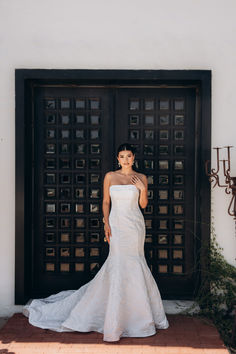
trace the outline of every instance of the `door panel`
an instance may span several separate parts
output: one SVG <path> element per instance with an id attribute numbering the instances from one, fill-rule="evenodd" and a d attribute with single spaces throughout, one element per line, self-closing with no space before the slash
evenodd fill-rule
<path id="1" fill-rule="evenodd" d="M 146 224 L 146 234 L 145 253 L 147 261 L 162 293 L 165 297 L 180 296 L 191 296 L 195 281 L 193 276 L 194 258 L 194 194 L 195 189 L 194 182 L 195 134 L 194 130 L 195 124 L 195 90 L 191 89 L 120 89 L 117 93 L 116 103 L 118 124 L 116 120 L 116 146 L 126 140 L 136 148 L 136 164 L 139 171 L 147 175 L 149 186 L 149 204 L 143 212 Z"/>
<path id="2" fill-rule="evenodd" d="M 195 93 L 194 89 L 88 88 L 74 88 L 38 87 L 34 89 L 35 105 L 34 110 L 33 169 L 34 201 L 33 208 L 34 218 L 33 251 L 32 296 L 44 296 L 61 290 L 78 288 L 94 277 L 108 255 L 108 244 L 103 242 L 102 205 L 102 183 L 105 172 L 117 169 L 116 149 L 120 143 L 129 142 L 137 149 L 136 158 L 138 170 L 148 176 L 149 186 L 149 204 L 143 212 L 146 224 L 146 234 L 145 253 L 148 264 L 164 297 L 190 297 L 194 288 L 193 268 L 194 264 L 194 249 L 195 131 Z"/>
<path id="3" fill-rule="evenodd" d="M 72 289 L 77 288 L 92 278 L 100 268 L 107 255 L 108 247 L 103 241 L 102 204 L 102 183 L 105 172 L 110 168 L 113 149 L 111 135 L 113 121 L 110 110 L 110 93 L 106 90 L 82 89 L 78 90 L 67 88 L 61 89 L 44 87 L 35 89 L 35 119 L 34 154 L 35 158 L 34 169 L 34 233 L 33 258 L 34 262 L 32 282 L 33 296 L 39 296 L 48 294 L 64 289 Z"/>

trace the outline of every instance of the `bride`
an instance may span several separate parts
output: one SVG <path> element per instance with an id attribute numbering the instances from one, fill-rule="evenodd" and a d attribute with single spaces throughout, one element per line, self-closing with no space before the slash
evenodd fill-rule
<path id="1" fill-rule="evenodd" d="M 143 215 L 139 207 L 145 208 L 148 202 L 147 195 L 147 176 L 133 170 L 135 154 L 131 144 L 121 144 L 117 151 L 117 158 L 120 169 L 106 173 L 103 184 L 103 219 L 104 225 L 105 239 L 109 244 L 109 253 L 106 260 L 94 278 L 77 290 L 66 290 L 42 299 L 34 299 L 23 307 L 23 314 L 29 318 L 29 323 L 40 328 L 49 329 L 59 332 L 69 332 L 73 331 L 84 332 L 94 331 L 103 333 L 103 341 L 117 341 L 122 337 L 145 337 L 155 334 L 157 329 L 165 329 L 169 327 L 158 288 L 144 257 L 145 225 Z"/>

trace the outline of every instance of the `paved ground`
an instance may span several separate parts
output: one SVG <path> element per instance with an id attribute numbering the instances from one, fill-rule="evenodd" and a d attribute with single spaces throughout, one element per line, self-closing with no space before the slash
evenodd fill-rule
<path id="1" fill-rule="evenodd" d="M 209 321 L 195 317 L 178 315 L 167 315 L 171 327 L 165 330 L 159 330 L 155 335 L 144 338 L 121 338 L 120 341 L 111 343 L 103 341 L 103 335 L 95 332 L 82 333 L 80 332 L 61 333 L 40 329 L 29 324 L 27 318 L 21 314 L 14 314 L 3 327 L 0 331 L 0 353 L 9 354 L 74 354 L 78 353 L 83 354 L 101 354 L 105 353 L 117 354 L 121 353 L 128 354 L 151 354 L 155 353 L 162 354 L 228 354 L 229 352 L 225 347 L 214 325 Z"/>

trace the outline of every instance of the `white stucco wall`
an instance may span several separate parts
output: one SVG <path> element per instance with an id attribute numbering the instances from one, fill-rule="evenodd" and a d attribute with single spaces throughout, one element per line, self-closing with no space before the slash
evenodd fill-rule
<path id="1" fill-rule="evenodd" d="M 0 178 L 0 306 L 0 315 L 8 315 L 21 307 L 14 307 L 14 209 L 15 123 L 15 104 L 14 69 L 19 68 L 72 69 L 204 69 L 212 70 L 212 136 L 213 146 L 235 145 L 236 117 L 235 83 L 236 79 L 236 20 L 236 0 L 118 0 L 39 0 L 0 0 L 0 165 L 1 169 Z M 224 190 L 217 188 L 213 194 L 213 211 L 218 239 L 224 250 L 225 257 L 229 263 L 235 264 L 236 244 L 233 218 L 227 215 L 229 197 L 225 195 Z M 236 149 L 233 150 L 232 159 L 236 174 Z"/>

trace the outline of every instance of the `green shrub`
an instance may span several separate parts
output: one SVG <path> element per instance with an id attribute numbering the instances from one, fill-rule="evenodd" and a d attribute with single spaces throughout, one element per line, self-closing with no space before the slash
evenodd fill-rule
<path id="1" fill-rule="evenodd" d="M 232 341 L 232 331 L 235 319 L 236 303 L 236 268 L 228 263 L 227 262 L 222 254 L 222 249 L 217 242 L 215 230 L 213 223 L 211 224 L 211 238 L 209 251 L 205 253 L 207 258 L 206 269 L 202 271 L 202 282 L 200 287 L 197 292 L 195 299 L 198 303 L 200 307 L 199 315 L 201 315 L 211 319 L 216 326 L 225 344 L 232 349 L 236 347 L 235 337 Z"/>

